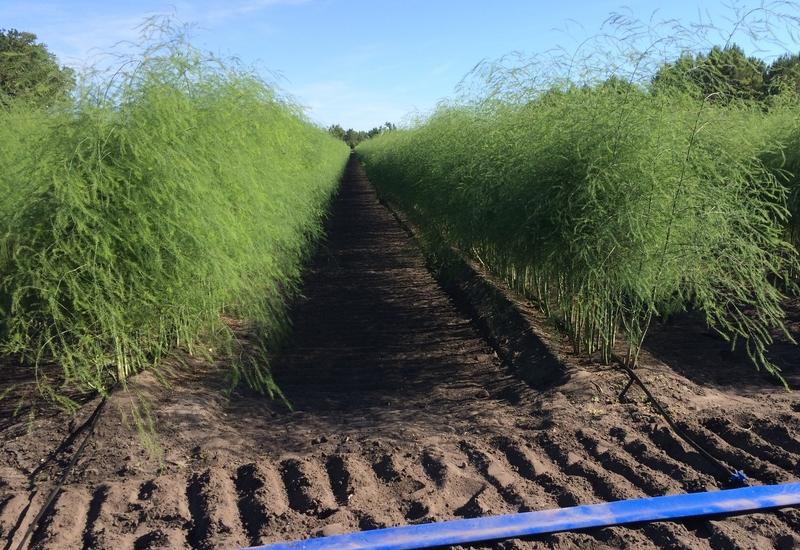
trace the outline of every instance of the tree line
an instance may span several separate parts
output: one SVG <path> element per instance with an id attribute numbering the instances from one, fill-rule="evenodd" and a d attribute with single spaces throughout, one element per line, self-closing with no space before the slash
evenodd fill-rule
<path id="1" fill-rule="evenodd" d="M 684 53 L 674 62 L 663 65 L 657 72 L 653 80 L 653 86 L 656 91 L 662 86 L 676 86 L 702 97 L 721 101 L 736 100 L 765 101 L 788 92 L 800 95 L 800 54 L 785 54 L 777 58 L 769 64 L 759 58 L 746 55 L 739 45 L 733 44 L 725 47 L 715 46 L 706 53 Z"/>
<path id="2" fill-rule="evenodd" d="M 381 126 L 375 127 L 367 131 L 350 129 L 345 130 L 340 124 L 335 124 L 328 127 L 328 132 L 335 137 L 344 141 L 353 148 L 361 142 L 365 140 L 389 131 L 395 130 L 396 126 L 390 122 L 386 122 Z"/>

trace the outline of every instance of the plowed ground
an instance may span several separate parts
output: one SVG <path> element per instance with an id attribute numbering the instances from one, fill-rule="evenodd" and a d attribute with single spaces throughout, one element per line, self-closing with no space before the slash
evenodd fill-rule
<path id="1" fill-rule="evenodd" d="M 256 395 L 235 393 L 230 401 L 224 397 L 223 365 L 187 358 L 188 365 L 174 368 L 168 390 L 150 374 L 139 375 L 129 393 L 114 394 L 85 453 L 32 538 L 30 548 L 228 548 L 394 525 L 533 510 L 637 497 L 722 488 L 716 469 L 681 441 L 635 389 L 624 404 L 616 398 L 627 378 L 618 372 L 571 355 L 565 342 L 551 331 L 547 344 L 566 365 L 566 377 L 559 385 L 535 390 L 516 376 L 481 337 L 471 316 L 437 284 L 414 242 L 377 199 L 359 164 L 352 160 L 328 224 L 328 236 L 314 260 L 301 299 L 292 312 L 294 330 L 285 350 L 274 359 L 274 373 L 294 410 Z M 654 330 L 640 373 L 684 428 L 723 462 L 746 471 L 757 484 L 796 480 L 800 475 L 800 392 L 784 390 L 688 318 Z M 599 529 L 484 545 L 500 548 L 800 548 L 800 510 L 786 509 L 737 517 Z M 77 443 L 70 441 L 54 460 L 35 470 L 71 429 L 90 414 L 97 400 L 87 402 L 76 419 L 42 413 L 31 421 L 3 418 L 0 463 L 0 535 L 18 540 Z M 157 426 L 161 454 L 152 458 L 137 437 L 131 402 L 145 397 Z M 774 352 L 793 388 L 800 387 L 800 354 L 789 344 L 778 344 Z"/>

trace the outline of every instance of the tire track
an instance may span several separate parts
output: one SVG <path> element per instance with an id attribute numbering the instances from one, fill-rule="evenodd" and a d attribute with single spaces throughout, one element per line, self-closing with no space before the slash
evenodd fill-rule
<path id="1" fill-rule="evenodd" d="M 391 493 L 389 487 L 383 490 L 369 462 L 365 459 L 366 453 L 362 452 L 358 453 L 334 454 L 329 456 L 326 464 L 333 492 L 339 505 L 352 511 L 358 522 L 358 526 L 364 526 L 369 529 L 403 523 L 403 516 L 397 509 L 398 495 Z M 376 494 L 385 494 L 385 498 L 377 503 L 370 497 Z"/>
<path id="2" fill-rule="evenodd" d="M 707 460 L 694 450 L 689 448 L 686 443 L 681 440 L 665 425 L 659 425 L 646 432 L 646 436 L 661 450 L 673 460 L 683 464 L 691 470 L 704 474 L 705 477 L 717 487 L 716 478 L 720 473 Z"/>
<path id="3" fill-rule="evenodd" d="M 82 537 L 84 549 L 101 548 L 115 546 L 121 539 L 127 546 L 132 546 L 134 542 L 133 531 L 133 518 L 123 517 L 124 525 L 116 516 L 125 510 L 134 492 L 126 484 L 114 483 L 107 483 L 99 486 L 93 492 Z"/>
<path id="4" fill-rule="evenodd" d="M 582 477 L 587 480 L 597 497 L 604 501 L 614 501 L 647 496 L 642 487 L 630 481 L 623 476 L 605 468 L 600 464 L 594 461 L 590 455 L 583 453 L 578 449 L 571 451 L 564 448 L 563 444 L 555 440 L 547 434 L 543 434 L 540 438 L 540 442 L 545 450 L 563 471 L 569 474 Z M 647 542 L 643 540 L 643 544 L 651 544 L 657 548 L 664 545 L 664 539 L 675 541 L 686 540 L 687 534 L 685 529 L 673 523 L 660 523 L 657 528 L 652 525 L 643 528 L 635 527 L 624 527 L 612 529 L 627 529 L 644 536 Z M 586 436 L 579 433 L 574 434 L 575 439 L 579 441 Z"/>
<path id="5" fill-rule="evenodd" d="M 460 447 L 471 463 L 497 491 L 511 510 L 519 512 L 531 511 L 536 508 L 534 501 L 517 489 L 517 485 L 521 485 L 511 471 L 495 458 L 488 455 L 488 451 L 479 448 L 476 444 L 461 440 Z"/>
<path id="6" fill-rule="evenodd" d="M 750 429 L 764 439 L 778 445 L 785 451 L 791 453 L 796 456 L 800 456 L 800 439 L 783 424 L 776 424 L 769 420 L 765 419 L 751 419 L 746 422 L 736 422 L 739 426 L 746 430 Z"/>

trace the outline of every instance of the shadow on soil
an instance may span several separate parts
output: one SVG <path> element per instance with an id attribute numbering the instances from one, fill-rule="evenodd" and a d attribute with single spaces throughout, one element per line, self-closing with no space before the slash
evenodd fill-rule
<path id="1" fill-rule="evenodd" d="M 782 385 L 777 378 L 762 370 L 757 371 L 741 345 L 734 349 L 717 334 L 706 326 L 701 317 L 695 314 L 682 314 L 665 323 L 654 325 L 649 332 L 644 347 L 650 354 L 667 364 L 678 373 L 698 384 L 741 392 L 754 392 L 764 389 L 774 389 Z M 768 358 L 781 369 L 784 378 L 791 389 L 800 389 L 800 347 L 788 341 L 782 336 L 776 335 L 776 341 L 768 350 Z M 787 328 L 796 340 L 800 336 L 800 300 L 795 300 L 787 304 Z"/>

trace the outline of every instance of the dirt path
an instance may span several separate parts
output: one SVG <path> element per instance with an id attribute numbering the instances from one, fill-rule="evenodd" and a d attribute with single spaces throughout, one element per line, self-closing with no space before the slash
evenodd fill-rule
<path id="1" fill-rule="evenodd" d="M 436 283 L 414 243 L 379 202 L 359 165 L 351 160 L 328 227 L 328 238 L 315 258 L 299 304 L 293 309 L 293 335 L 273 366 L 276 379 L 295 408 L 293 412 L 257 396 L 236 395 L 230 402 L 221 395 L 223 366 L 194 361 L 174 373 L 172 389 L 166 390 L 150 375 L 138 376 L 133 393 L 147 397 L 158 426 L 163 459 L 151 459 L 134 433 L 129 394 L 115 396 L 99 424 L 96 435 L 55 504 L 33 536 L 32 548 L 225 548 L 394 525 L 719 488 L 714 469 L 673 434 L 639 395 L 624 405 L 614 398 L 625 381 L 621 374 L 570 356 L 556 338 L 549 343 L 568 365 L 567 381 L 545 391 L 536 391 L 510 373 L 479 334 L 472 321 Z M 757 484 L 790 481 L 800 476 L 800 397 L 767 383 L 757 389 L 704 386 L 648 353 L 641 373 L 694 436 L 725 462 L 747 471 Z M 792 509 L 733 518 L 612 528 L 497 543 L 497 548 L 791 548 L 800 546 L 800 512 Z M 23 532 L 32 514 L 18 526 L 17 520 L 30 499 L 29 477 L 44 456 L 69 432 L 69 420 L 43 416 L 26 431 L 18 424 L 0 431 L 0 535 Z M 46 489 L 69 452 L 41 472 L 37 482 Z M 670 351 L 669 337 L 661 335 L 658 350 Z M 81 411 L 78 421 L 91 413 L 93 401 Z M 34 496 L 31 509 L 37 510 L 43 495 Z M 669 359 L 685 366 L 686 356 Z"/>

